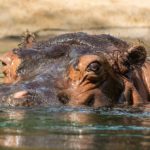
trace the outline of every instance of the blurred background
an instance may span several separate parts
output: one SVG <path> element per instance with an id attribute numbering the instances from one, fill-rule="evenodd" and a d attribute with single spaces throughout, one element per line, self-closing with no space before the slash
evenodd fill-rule
<path id="1" fill-rule="evenodd" d="M 150 150 L 150 112 L 138 112 L 136 109 L 132 111 L 130 109 L 126 111 L 121 108 L 114 110 L 108 109 L 103 109 L 95 111 L 90 109 L 56 107 L 31 109 L 3 108 L 0 107 L 0 150 L 36 150 L 55 149 L 64 150 L 68 149 L 87 150 L 87 149 L 96 150 L 102 149 L 107 150 L 113 149 L 120 150 L 128 149 L 137 150 Z M 27 30 L 28 30 L 36 34 L 38 40 L 40 40 L 57 35 L 70 32 L 78 32 L 80 31 L 92 34 L 99 34 L 103 33 L 110 34 L 122 39 L 126 40 L 132 44 L 137 43 L 143 44 L 146 48 L 150 57 L 150 0 L 0 0 L 0 54 L 1 54 L 18 46 L 21 41 L 21 35 Z M 4 76 L 0 73 L 0 79 Z"/>
<path id="2" fill-rule="evenodd" d="M 145 46 L 148 50 L 150 47 L 150 0 L 87 0 L 26 0 L 0 0 L 0 52 L 10 49 L 12 47 L 16 46 L 16 42 L 18 43 L 20 39 L 20 35 L 28 29 L 29 31 L 34 32 L 37 36 L 41 38 L 45 38 L 63 33 L 70 32 L 76 32 L 81 31 L 90 33 L 95 34 L 105 33 L 114 35 L 121 38 L 126 39 L 133 42 L 143 42 Z"/>

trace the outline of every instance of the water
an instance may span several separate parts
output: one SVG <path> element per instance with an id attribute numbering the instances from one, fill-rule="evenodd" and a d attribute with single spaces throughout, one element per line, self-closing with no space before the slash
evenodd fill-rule
<path id="1" fill-rule="evenodd" d="M 140 108 L 141 109 L 133 108 L 120 108 L 108 109 L 104 108 L 96 110 L 88 108 L 77 108 L 67 107 L 63 107 L 31 108 L 8 108 L 0 107 L 0 150 L 7 150 L 11 149 L 16 150 L 47 150 L 45 149 L 54 150 L 101 150 L 99 149 L 106 150 L 150 150 L 150 107 L 146 109 Z M 1 54 L 10 49 L 16 47 L 20 40 L 12 38 L 0 39 L 0 52 Z M 124 37 L 124 39 L 135 41 L 138 39 L 145 42 L 144 43 L 150 55 L 149 47 L 150 39 L 143 36 L 145 38 L 140 38 L 133 36 L 129 35 L 129 37 Z M 127 34 L 131 34 L 128 29 Z M 54 35 L 57 33 L 52 33 L 50 34 Z M 94 33 L 98 33 L 96 30 Z M 121 30 L 120 33 L 124 33 Z"/>
<path id="2" fill-rule="evenodd" d="M 108 150 L 113 149 L 117 150 L 128 149 L 132 149 L 139 150 L 137 149 L 148 150 L 150 147 L 150 108 L 143 112 L 133 109 L 119 109 L 121 108 L 107 109 L 105 108 L 96 110 L 88 108 L 57 107 L 52 107 L 48 108 L 8 108 L 0 108 L 0 149 L 6 149 L 10 148 L 22 150 L 34 149 L 38 149 L 43 150 L 43 149 L 62 150 L 82 149 L 89 150 L 100 150 L 98 149 Z"/>

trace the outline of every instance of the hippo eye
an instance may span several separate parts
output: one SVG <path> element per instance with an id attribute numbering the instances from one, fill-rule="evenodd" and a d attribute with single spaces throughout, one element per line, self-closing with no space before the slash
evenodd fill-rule
<path id="1" fill-rule="evenodd" d="M 99 62 L 94 62 L 90 64 L 89 64 L 87 68 L 88 73 L 89 71 L 98 72 L 100 70 L 101 66 Z"/>

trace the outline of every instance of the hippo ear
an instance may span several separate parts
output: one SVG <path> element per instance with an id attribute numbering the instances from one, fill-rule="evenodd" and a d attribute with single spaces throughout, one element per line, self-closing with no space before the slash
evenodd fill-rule
<path id="1" fill-rule="evenodd" d="M 145 48 L 144 47 L 139 45 L 140 46 L 136 46 L 132 47 L 128 50 L 128 54 L 127 58 L 130 65 L 136 66 L 140 66 L 143 65 L 144 61 L 145 62 L 147 54 Z"/>

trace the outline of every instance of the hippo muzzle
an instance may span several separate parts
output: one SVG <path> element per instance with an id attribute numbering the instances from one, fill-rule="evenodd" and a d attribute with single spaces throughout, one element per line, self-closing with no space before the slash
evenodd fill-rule
<path id="1" fill-rule="evenodd" d="M 18 67 L 21 63 L 21 59 L 19 59 L 19 57 L 12 52 L 14 51 L 10 51 L 6 53 L 0 57 L 0 61 L 2 62 L 1 73 L 5 74 L 4 75 L 4 77 L 3 82 L 5 83 L 9 83 L 9 84 L 14 82 L 18 80 L 19 78 L 17 74 L 17 69 Z"/>

